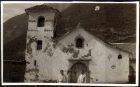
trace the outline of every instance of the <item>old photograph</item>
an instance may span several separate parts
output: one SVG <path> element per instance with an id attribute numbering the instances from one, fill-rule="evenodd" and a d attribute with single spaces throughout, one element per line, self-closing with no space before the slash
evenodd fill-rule
<path id="1" fill-rule="evenodd" d="M 2 37 L 3 49 L 1 54 L 3 54 L 2 61 L 2 79 L 3 83 L 42 83 L 46 84 L 49 83 L 56 84 L 60 83 L 79 84 L 136 84 L 136 77 L 138 56 L 136 55 L 137 51 L 137 40 L 138 36 L 137 29 L 137 3 L 97 3 L 99 2 L 94 3 L 90 2 L 86 3 L 70 3 L 72 2 L 52 3 L 47 2 L 41 3 L 33 3 L 27 2 L 25 3 L 4 3 L 1 5 L 2 11 L 2 23 L 1 21 L 3 31 L 2 32 Z"/>

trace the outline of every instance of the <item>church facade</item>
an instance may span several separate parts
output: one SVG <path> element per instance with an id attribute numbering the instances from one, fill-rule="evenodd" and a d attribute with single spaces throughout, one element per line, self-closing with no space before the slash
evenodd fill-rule
<path id="1" fill-rule="evenodd" d="M 67 34 L 62 37 L 55 39 L 54 36 L 55 28 L 56 30 L 57 16 L 59 15 L 59 11 L 45 5 L 40 5 L 38 6 L 32 7 L 25 10 L 29 17 L 28 23 L 27 38 L 25 55 L 26 65 L 25 78 L 25 82 L 38 82 L 57 81 L 57 77 L 60 72 L 60 70 L 64 70 L 64 74 L 68 74 L 69 79 L 69 83 L 76 83 L 79 75 L 81 71 L 85 72 L 87 77 L 86 82 L 89 83 L 127 83 L 129 80 L 129 61 L 130 55 L 129 53 L 125 51 L 115 47 L 101 40 L 100 39 L 84 29 L 79 23 L 71 32 Z"/>

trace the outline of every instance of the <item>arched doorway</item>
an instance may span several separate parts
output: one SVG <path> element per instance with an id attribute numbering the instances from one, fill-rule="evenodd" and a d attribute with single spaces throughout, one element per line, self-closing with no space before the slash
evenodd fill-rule
<path id="1" fill-rule="evenodd" d="M 85 71 L 83 72 L 87 74 L 88 73 L 88 69 L 86 65 L 83 63 L 76 63 L 71 67 L 70 72 L 70 83 L 76 83 L 78 78 L 78 77 L 82 71 Z M 87 76 L 88 78 L 88 75 Z M 86 80 L 87 80 L 87 79 L 86 78 Z"/>

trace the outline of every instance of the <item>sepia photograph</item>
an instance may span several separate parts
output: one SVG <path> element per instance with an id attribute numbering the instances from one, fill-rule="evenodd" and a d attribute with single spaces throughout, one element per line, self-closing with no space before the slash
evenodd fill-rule
<path id="1" fill-rule="evenodd" d="M 74 2 L 34 2 L 30 1 L 26 2 L 5 2 L 3 1 L 1 5 L 1 70 L 1 77 L 3 85 L 11 84 L 34 85 L 45 85 L 49 84 L 60 85 L 107 85 L 137 85 L 138 83 L 139 43 L 138 41 L 139 37 L 139 33 L 138 26 L 139 28 L 138 8 L 139 2 Z"/>

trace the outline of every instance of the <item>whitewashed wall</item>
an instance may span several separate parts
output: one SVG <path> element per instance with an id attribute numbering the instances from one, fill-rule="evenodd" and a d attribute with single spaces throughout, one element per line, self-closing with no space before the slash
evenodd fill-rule
<path id="1" fill-rule="evenodd" d="M 106 44 L 105 43 L 94 36 L 85 31 L 84 29 L 79 26 L 72 32 L 59 39 L 59 42 L 55 43 L 49 37 L 53 36 L 53 32 L 48 32 L 50 33 L 43 31 L 49 27 L 50 26 L 49 30 L 53 30 L 53 21 L 51 25 L 45 24 L 45 27 L 41 28 L 37 28 L 37 17 L 40 16 L 40 13 L 34 13 L 29 16 L 29 25 L 27 33 L 27 44 L 26 55 L 25 55 L 27 63 L 26 67 L 25 78 L 25 82 L 44 81 L 53 80 L 57 80 L 57 76 L 62 68 L 66 73 L 70 67 L 70 63 L 69 63 L 68 59 L 73 58 L 73 54 L 75 54 L 75 52 L 79 50 L 79 52 L 77 58 L 81 58 L 83 56 L 88 54 L 90 49 L 91 51 L 91 56 L 86 57 L 92 59 L 89 63 L 90 76 L 91 80 L 89 80 L 93 83 L 123 83 L 128 82 L 129 68 L 129 54 L 118 49 L 112 47 Z M 79 37 L 80 36 L 84 38 L 84 48 L 82 49 L 77 49 L 75 46 L 75 38 Z M 53 20 L 55 14 L 51 13 L 42 13 L 41 15 L 45 16 L 45 18 L 49 18 L 49 20 Z M 40 50 L 36 50 L 37 45 L 36 42 L 38 40 L 42 40 L 43 42 L 42 49 Z M 65 52 L 64 48 L 65 49 L 71 49 L 67 46 L 70 45 L 75 50 L 71 52 Z M 118 59 L 118 58 L 119 53 L 120 54 L 122 55 L 122 59 Z M 33 65 L 36 59 L 37 66 Z M 114 69 L 111 68 L 113 67 Z"/>
<path id="2" fill-rule="evenodd" d="M 85 31 L 83 29 L 79 28 L 68 35 L 63 39 L 58 42 L 62 43 L 63 45 L 74 44 L 75 44 L 75 38 L 80 35 L 81 36 L 85 39 L 84 48 L 85 49 L 80 49 L 80 53 L 79 53 L 78 57 L 80 57 L 87 54 L 89 51 L 90 49 L 91 51 L 91 56 L 92 60 L 91 60 L 89 65 L 89 69 L 91 72 L 91 78 L 96 78 L 97 80 L 96 82 L 117 82 L 119 83 L 128 82 L 129 66 L 129 54 L 114 48 L 106 44 L 97 38 L 95 36 L 91 35 Z M 122 59 L 119 60 L 118 57 L 119 53 L 120 54 L 122 55 Z M 112 69 L 111 66 L 114 65 L 117 67 L 114 69 Z M 72 57 L 67 57 L 70 58 Z M 95 82 L 95 80 L 93 81 Z"/>

